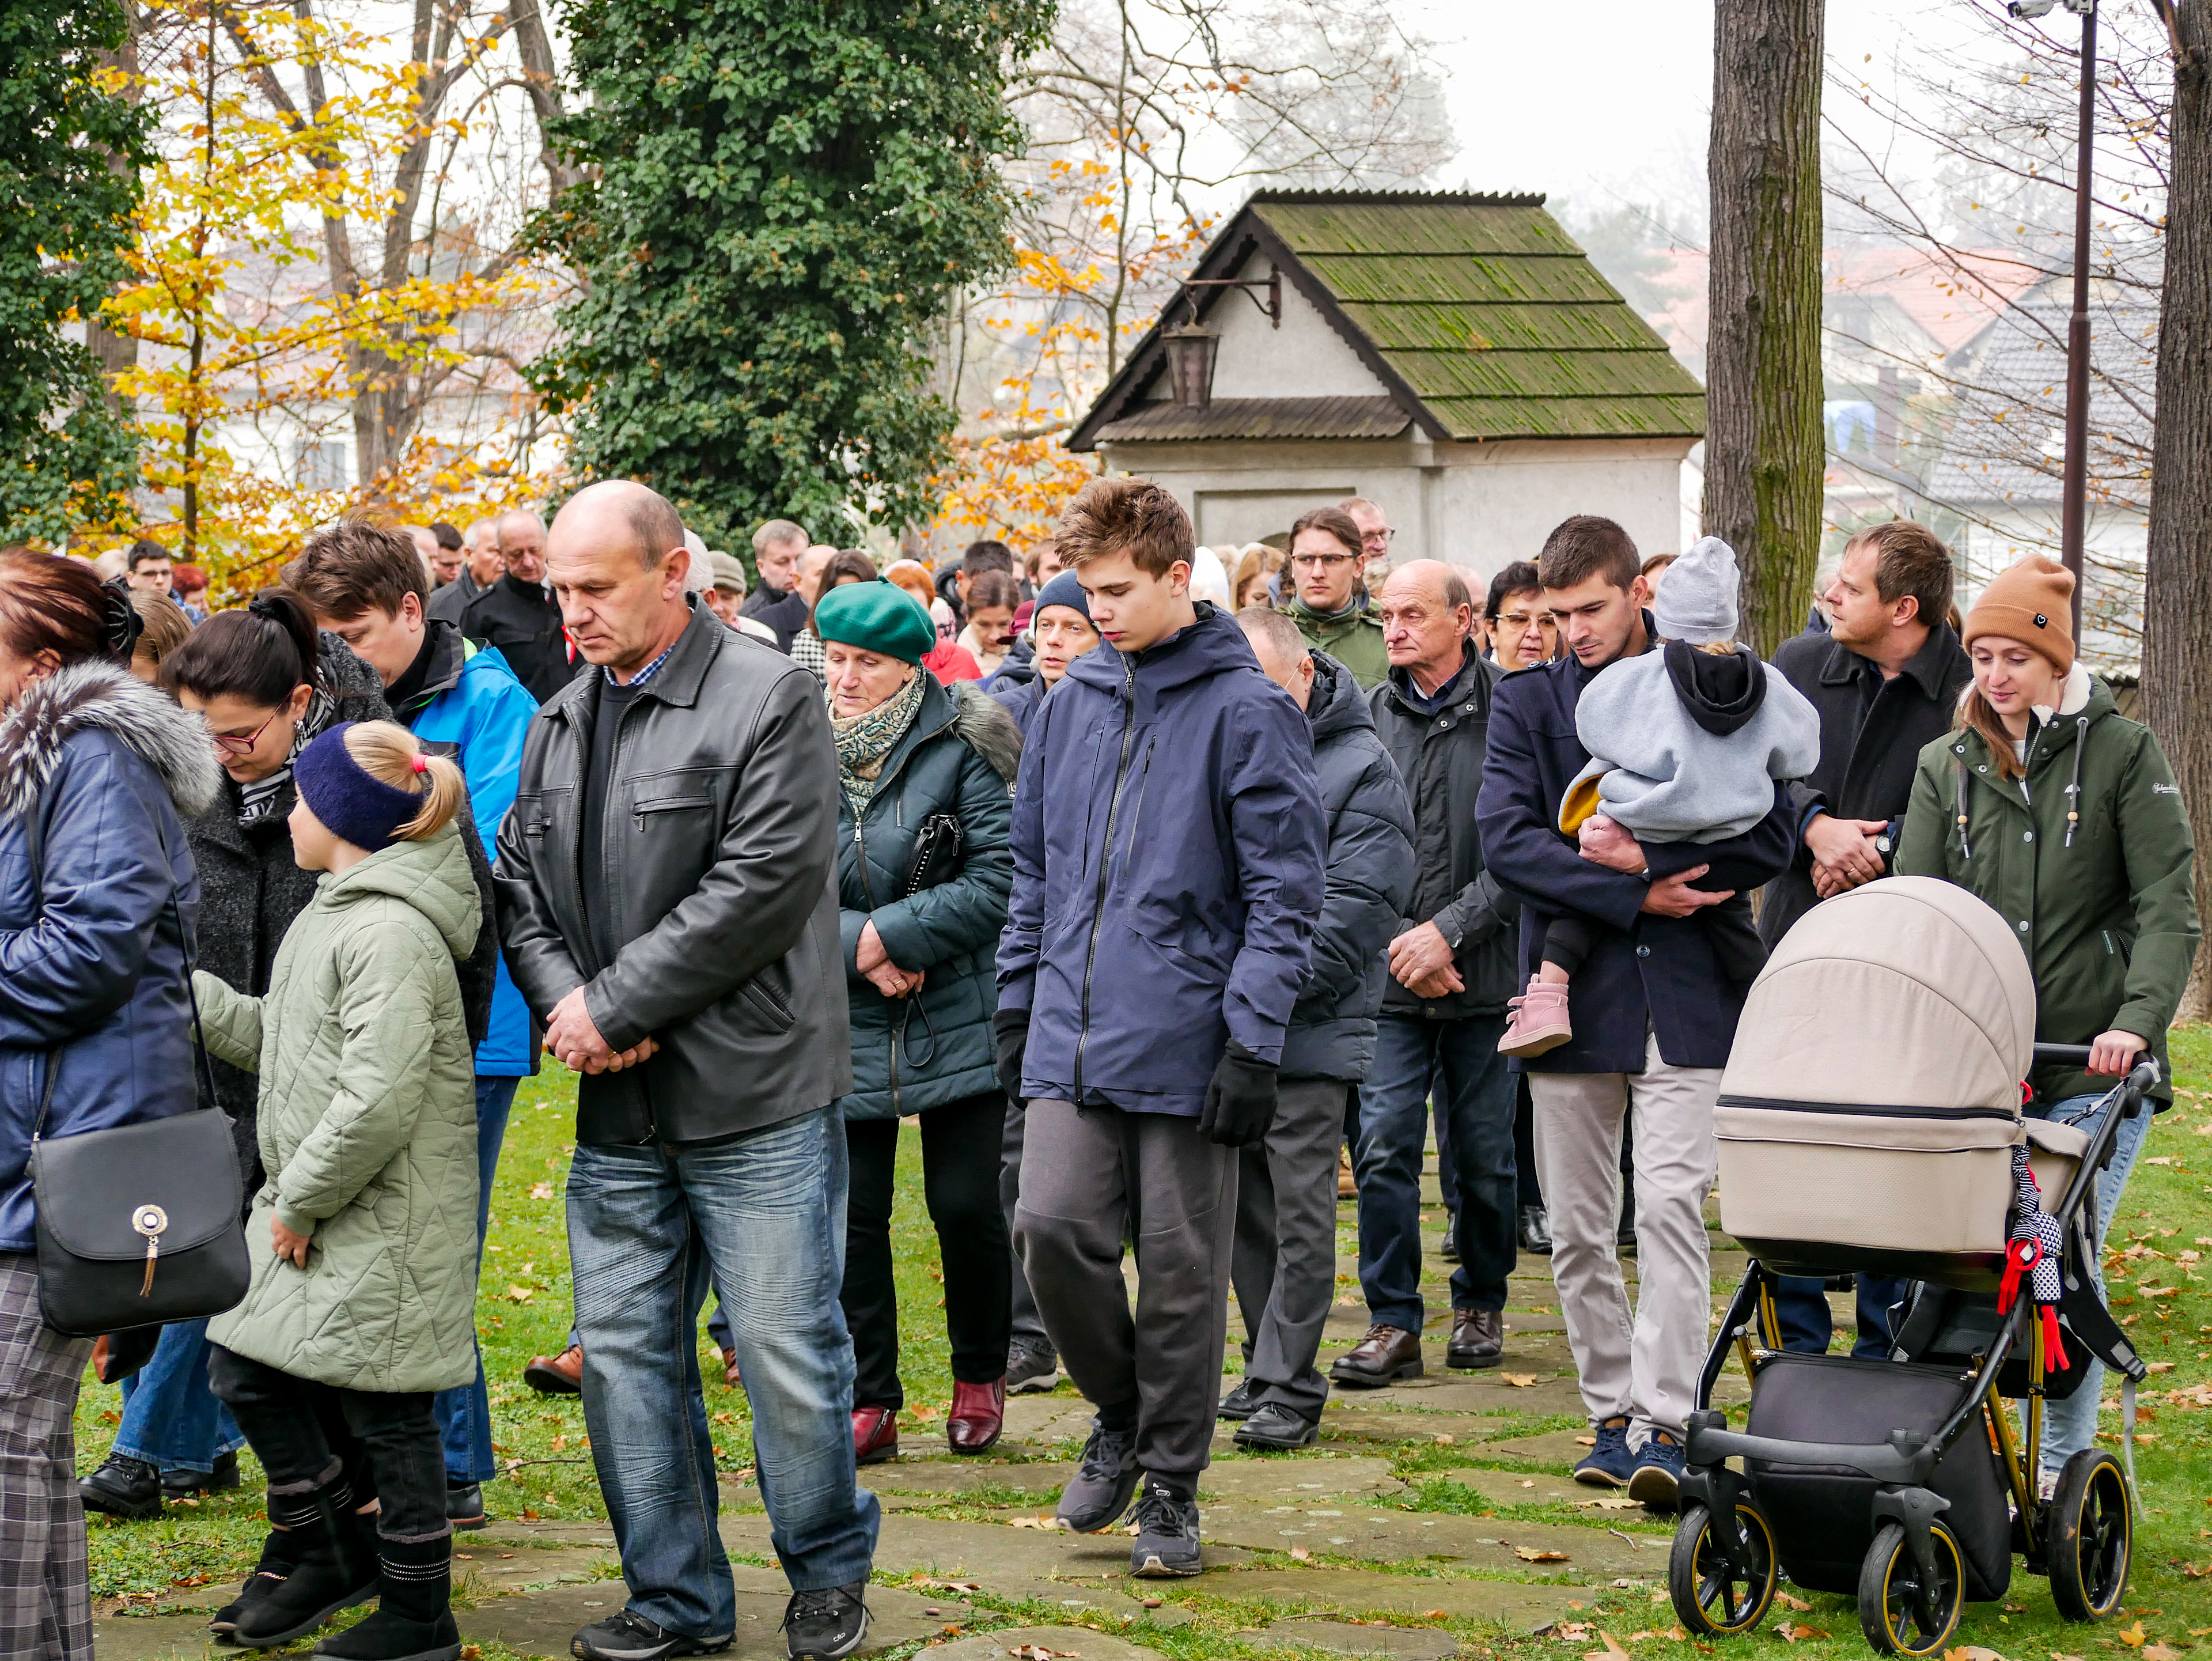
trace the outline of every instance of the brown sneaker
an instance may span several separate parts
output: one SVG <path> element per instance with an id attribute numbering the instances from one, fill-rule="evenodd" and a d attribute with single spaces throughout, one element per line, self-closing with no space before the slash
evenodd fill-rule
<path id="1" fill-rule="evenodd" d="M 581 1345 L 572 1345 L 556 1356 L 534 1356 L 524 1369 L 523 1380 L 532 1390 L 546 1395 L 580 1395 L 582 1360 Z"/>
<path id="2" fill-rule="evenodd" d="M 743 1388 L 737 1353 L 734 1348 L 724 1348 L 720 1350 L 720 1358 L 725 1370 L 725 1386 L 732 1390 Z"/>
<path id="3" fill-rule="evenodd" d="M 1503 1326 L 1501 1311 L 1462 1308 L 1454 1310 L 1454 1323 L 1447 1351 L 1447 1366 L 1456 1369 L 1479 1369 L 1498 1366 L 1503 1359 Z"/>
<path id="4" fill-rule="evenodd" d="M 1424 1371 L 1419 1334 L 1378 1323 L 1371 1326 L 1359 1343 L 1334 1361 L 1329 1377 L 1340 1386 L 1353 1388 L 1379 1388 L 1400 1378 L 1421 1376 Z"/>
<path id="5" fill-rule="evenodd" d="M 1525 994 L 1509 1000 L 1510 1018 L 1507 1028 L 1497 1046 L 1498 1053 L 1525 1058 L 1540 1056 L 1570 1041 L 1573 1034 L 1569 1015 L 1569 987 L 1564 984 L 1544 983 L 1532 977 Z"/>

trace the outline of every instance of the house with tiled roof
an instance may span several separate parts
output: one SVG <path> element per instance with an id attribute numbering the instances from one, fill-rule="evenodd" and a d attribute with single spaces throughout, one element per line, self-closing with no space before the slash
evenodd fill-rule
<path id="1" fill-rule="evenodd" d="M 1598 513 L 1620 520 L 1646 553 L 1680 551 L 1681 462 L 1705 432 L 1704 390 L 1532 195 L 1269 191 L 1256 193 L 1212 238 L 1187 283 L 1069 436 L 1070 448 L 1099 452 L 1109 469 L 1153 478 L 1172 489 L 1192 513 L 1200 542 L 1219 548 L 1284 531 L 1304 509 L 1357 494 L 1377 502 L 1397 530 L 1392 561 L 1437 557 L 1488 572 L 1513 559 L 1534 557 L 1549 529 L 1573 513 Z"/>

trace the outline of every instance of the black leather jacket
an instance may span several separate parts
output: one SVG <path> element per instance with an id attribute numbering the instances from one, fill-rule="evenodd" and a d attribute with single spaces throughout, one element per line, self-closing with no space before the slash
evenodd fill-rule
<path id="1" fill-rule="evenodd" d="M 539 1020 L 580 984 L 599 1034 L 617 1051 L 652 1036 L 660 1049 L 644 1067 L 584 1077 L 579 1092 L 578 1140 L 589 1143 L 695 1142 L 724 1138 L 827 1106 L 852 1089 L 845 981 L 840 955 L 836 870 L 839 796 L 835 747 L 818 680 L 771 648 L 727 630 L 702 605 L 623 717 L 604 826 L 603 869 L 580 873 L 579 791 L 605 677 L 596 670 L 580 676 L 541 710 L 527 732 L 517 800 L 499 835 L 495 883 L 501 939 L 514 979 Z M 613 933 L 623 943 L 611 964 L 599 961 L 582 901 L 585 883 L 613 910 Z"/>

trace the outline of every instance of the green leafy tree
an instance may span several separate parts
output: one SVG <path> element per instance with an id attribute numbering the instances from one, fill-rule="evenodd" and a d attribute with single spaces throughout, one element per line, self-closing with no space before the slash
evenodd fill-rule
<path id="1" fill-rule="evenodd" d="M 878 523 L 928 520 L 935 509 L 928 478 L 945 456 L 954 412 L 928 389 L 927 337 L 957 287 L 991 277 L 1012 259 L 1000 159 L 1018 149 L 1021 134 L 1002 103 L 1007 68 L 1036 46 L 1052 15 L 1051 0 L 580 0 L 568 15 L 573 76 L 589 103 L 562 131 L 584 180 L 554 205 L 549 222 L 584 281 L 580 297 L 565 312 L 563 344 L 537 371 L 550 401 L 576 412 L 574 462 L 584 476 L 635 476 L 679 502 L 710 538 L 727 537 L 768 516 L 811 517 L 825 533 L 847 507 Z"/>
<path id="2" fill-rule="evenodd" d="M 146 159 L 143 117 L 125 98 L 108 60 L 125 43 L 126 17 L 114 0 L 0 0 L 0 540 L 34 539 L 58 545 L 96 502 L 126 489 L 135 473 L 136 441 L 105 394 L 97 358 L 64 326 L 97 313 L 100 303 L 126 274 L 122 251 L 130 245 L 137 190 L 133 169 Z"/>

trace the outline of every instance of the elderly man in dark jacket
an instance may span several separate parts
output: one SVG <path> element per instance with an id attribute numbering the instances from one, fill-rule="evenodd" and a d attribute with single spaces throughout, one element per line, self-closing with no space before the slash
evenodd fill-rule
<path id="1" fill-rule="evenodd" d="M 683 526 L 666 501 L 641 485 L 613 480 L 571 497 L 553 526 L 548 563 L 569 632 L 590 664 L 531 724 L 515 804 L 500 835 L 496 879 L 502 940 L 515 982 L 546 1026 L 546 1047 L 582 1074 L 568 1214 L 586 1427 L 631 1597 L 625 1609 L 578 1632 L 571 1646 L 582 1661 L 652 1661 L 726 1648 L 735 1628 L 734 1583 L 717 1534 L 714 1459 L 690 1335 L 710 1274 L 732 1318 L 775 1555 L 793 1590 L 785 1629 L 793 1658 L 844 1657 L 863 1641 L 878 1506 L 856 1483 L 849 1418 L 855 1363 L 839 1303 L 847 1163 L 837 1099 L 853 1088 L 836 891 L 837 770 L 819 682 L 787 658 L 689 605 Z"/>
<path id="2" fill-rule="evenodd" d="M 1553 1270 L 1595 1441 L 1575 1475 L 1591 1485 L 1627 1485 L 1633 1499 L 1671 1506 L 1684 1466 L 1682 1439 L 1710 1324 L 1710 1255 L 1701 1208 L 1717 1164 L 1711 1111 L 1747 988 L 1725 975 L 1711 934 L 1694 913 L 1778 874 L 1787 864 L 1796 821 L 1785 786 L 1777 784 L 1773 808 L 1751 831 L 1714 842 L 1638 844 L 1609 820 L 1576 840 L 1557 828 L 1565 790 L 1590 758 L 1577 736 L 1576 708 L 1585 686 L 1611 663 L 1651 649 L 1656 638 L 1633 543 L 1615 522 L 1579 515 L 1555 528 L 1538 560 L 1546 594 L 1571 654 L 1505 678 L 1498 686 L 1477 818 L 1491 871 L 1523 901 L 1521 976 L 1529 976 L 1549 917 L 1568 911 L 1597 925 L 1596 945 L 1572 980 L 1571 1040 L 1525 1064 L 1530 1074 L 1537 1158 L 1553 1236 Z M 1633 1322 L 1616 1252 L 1621 1135 L 1632 1115 L 1639 1283 Z"/>
<path id="3" fill-rule="evenodd" d="M 1243 1148 L 1231 1281 L 1245 1319 L 1244 1378 L 1221 1402 L 1220 1417 L 1243 1420 L 1234 1439 L 1242 1446 L 1285 1451 L 1314 1443 L 1329 1384 L 1314 1364 L 1334 1289 L 1337 1159 L 1348 1102 L 1371 1065 L 1387 976 L 1385 948 L 1402 917 L 1413 885 L 1413 818 L 1399 771 L 1377 736 L 1364 693 L 1348 668 L 1309 647 L 1291 618 L 1262 605 L 1237 614 L 1262 667 L 1308 713 L 1328 832 L 1325 883 L 1310 970 L 1285 1035 L 1278 1111 L 1264 1141 Z"/>
<path id="4" fill-rule="evenodd" d="M 1275 1114 L 1284 1034 L 1307 971 L 1323 885 L 1323 826 L 1309 722 L 1262 673 L 1242 630 L 1188 591 L 1194 538 L 1184 510 L 1161 486 L 1126 477 L 1091 480 L 1060 519 L 1057 545 L 1079 575 L 1103 646 L 1074 660 L 1026 733 L 1011 825 L 1015 875 L 999 958 L 1000 1077 L 1029 1105 L 1015 1238 L 1041 1313 L 1068 1372 L 1099 1411 L 1078 1474 L 1063 1490 L 1058 1514 L 1079 1533 L 1111 1527 L 1127 1512 L 1142 1477 L 1131 1565 L 1138 1575 L 1194 1575 L 1200 1570 L 1196 1482 L 1207 1463 L 1224 1342 L 1239 1147 L 1263 1138 Z M 1133 1320 L 1121 1266 L 1125 1234 L 1137 1247 L 1137 1311 Z"/>
<path id="5" fill-rule="evenodd" d="M 1819 900 L 1891 873 L 1921 748 L 1950 730 L 1960 692 L 1972 678 L 1972 664 L 1947 619 L 1954 580 L 1949 552 L 1932 532 L 1910 520 L 1893 520 L 1857 532 L 1846 547 L 1837 575 L 1824 597 L 1832 613 L 1827 634 L 1804 633 L 1782 643 L 1772 663 L 1814 704 L 1820 721 L 1820 757 L 1811 775 L 1789 788 L 1799 830 L 1791 866 L 1764 888 L 1759 922 L 1760 936 L 1770 948 Z M 1825 1354 L 1832 1337 L 1832 1318 L 1823 1285 L 1817 1280 L 1786 1276 L 1775 1297 L 1785 1349 Z M 1888 1311 L 1905 1294 L 1903 1281 L 1861 1274 L 1857 1278 L 1856 1354 L 1886 1358 L 1889 1346 Z"/>
<path id="6" fill-rule="evenodd" d="M 1406 783 L 1414 824 L 1415 885 L 1392 934 L 1374 1064 L 1360 1092 L 1354 1165 L 1358 1186 L 1360 1273 L 1371 1327 L 1331 1369 L 1338 1384 L 1368 1389 L 1423 1372 L 1419 1182 L 1431 1088 L 1436 1095 L 1440 1141 L 1449 1146 L 1459 1262 L 1451 1279 L 1453 1319 L 1445 1360 L 1453 1367 L 1495 1366 L 1503 1357 L 1503 1310 L 1515 1256 L 1514 1086 L 1498 1050 L 1512 983 L 1510 927 L 1516 908 L 1486 870 L 1474 814 L 1486 751 L 1490 708 L 1498 670 L 1482 660 L 1471 638 L 1474 599 L 1459 574 L 1441 562 L 1417 561 L 1391 574 L 1376 606 L 1391 666 L 1386 680 L 1368 695 L 1377 732 Z"/>

